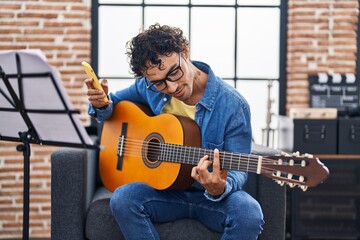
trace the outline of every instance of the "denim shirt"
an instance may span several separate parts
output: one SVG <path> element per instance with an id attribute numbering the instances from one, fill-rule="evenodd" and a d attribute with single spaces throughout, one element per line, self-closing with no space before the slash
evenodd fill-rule
<path id="1" fill-rule="evenodd" d="M 195 120 L 201 131 L 202 148 L 209 149 L 213 149 L 217 148 L 221 151 L 241 153 L 251 153 L 251 140 L 252 136 L 250 120 L 250 111 L 248 103 L 242 95 L 234 88 L 215 75 L 209 66 L 203 62 L 193 61 L 193 64 L 202 71 L 208 74 L 208 79 L 204 94 L 196 106 Z M 171 100 L 171 96 L 165 94 L 160 92 L 154 92 L 147 89 L 145 84 L 146 78 L 140 78 L 132 85 L 129 88 L 109 94 L 109 99 L 115 104 L 120 101 L 125 100 L 145 104 L 152 110 L 155 115 L 161 114 L 163 107 Z M 239 171 L 229 170 L 225 192 L 220 196 L 216 197 L 212 196 L 205 191 L 205 196 L 212 201 L 219 201 L 233 192 L 241 189 L 246 181 L 248 173 Z M 103 108 L 95 108 L 89 105 L 88 113 L 99 121 L 103 121 L 112 115 L 113 104 Z M 203 189 L 199 183 L 195 182 L 195 186 Z"/>

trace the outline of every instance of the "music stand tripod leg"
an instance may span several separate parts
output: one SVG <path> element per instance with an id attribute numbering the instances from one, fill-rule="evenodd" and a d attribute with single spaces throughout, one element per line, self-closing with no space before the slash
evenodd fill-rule
<path id="1" fill-rule="evenodd" d="M 23 144 L 21 144 L 16 147 L 17 151 L 23 152 L 24 160 L 24 167 L 23 172 L 24 176 L 23 181 L 23 240 L 28 240 L 29 238 L 29 201 L 30 179 L 30 153 L 31 155 L 30 146 L 30 140 L 34 138 L 30 130 L 26 132 L 19 132 L 20 139 L 21 139 Z"/>

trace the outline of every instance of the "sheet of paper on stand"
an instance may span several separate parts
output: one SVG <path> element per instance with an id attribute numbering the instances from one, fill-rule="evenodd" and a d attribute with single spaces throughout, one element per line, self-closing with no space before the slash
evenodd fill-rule
<path id="1" fill-rule="evenodd" d="M 23 103 L 25 111 L 35 128 L 40 139 L 48 142 L 67 143 L 93 145 L 92 141 L 86 132 L 85 128 L 81 122 L 64 88 L 58 71 L 47 63 L 45 55 L 39 50 L 15 50 L 13 51 L 0 51 L 0 65 L 9 82 L 18 99 Z M 4 137 L 15 138 L 19 138 L 19 132 L 26 132 L 28 128 L 6 85 L 4 79 L 0 78 L 0 119 L 0 138 L 4 139 Z"/>

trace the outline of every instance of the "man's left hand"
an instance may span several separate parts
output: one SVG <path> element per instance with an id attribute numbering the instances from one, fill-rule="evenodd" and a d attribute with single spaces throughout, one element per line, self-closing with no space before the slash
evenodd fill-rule
<path id="1" fill-rule="evenodd" d="M 191 176 L 203 186 L 207 190 L 210 195 L 215 196 L 219 196 L 224 193 L 225 189 L 227 176 L 228 174 L 228 170 L 220 170 L 220 163 L 219 150 L 215 148 L 214 153 L 214 158 L 213 162 L 209 160 L 208 154 L 199 160 L 198 165 L 192 168 Z M 210 173 L 208 169 L 212 164 L 213 171 Z"/>

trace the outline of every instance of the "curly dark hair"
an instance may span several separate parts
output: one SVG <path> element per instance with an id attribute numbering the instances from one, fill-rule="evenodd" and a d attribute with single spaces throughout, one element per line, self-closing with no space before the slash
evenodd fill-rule
<path id="1" fill-rule="evenodd" d="M 152 25 L 146 30 L 140 33 L 131 40 L 132 41 L 127 42 L 126 47 L 127 49 L 126 54 L 129 59 L 130 68 L 135 77 L 138 78 L 143 76 L 143 72 L 147 70 L 149 66 L 148 62 L 150 61 L 151 65 L 158 65 L 158 68 L 161 69 L 162 63 L 158 56 L 167 56 L 174 52 L 179 53 L 183 51 L 184 47 L 188 47 L 189 43 L 187 39 L 183 36 L 183 31 L 177 27 L 173 27 L 166 25 L 161 25 L 157 23 Z"/>

